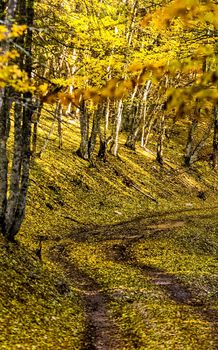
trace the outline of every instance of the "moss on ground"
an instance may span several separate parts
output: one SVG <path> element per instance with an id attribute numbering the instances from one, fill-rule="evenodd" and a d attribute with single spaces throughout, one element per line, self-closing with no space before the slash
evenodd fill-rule
<path id="1" fill-rule="evenodd" d="M 217 257 L 218 253 L 217 220 L 217 215 L 214 211 L 214 217 L 211 210 L 210 214 L 211 218 L 201 219 L 199 212 L 195 214 L 194 218 L 187 223 L 184 227 L 176 229 L 166 232 L 158 233 L 152 237 L 135 244 L 132 249 L 132 253 L 140 264 L 148 265 L 158 269 L 162 269 L 170 274 L 177 276 L 192 289 L 197 298 L 204 300 L 205 302 L 217 304 L 217 297 L 218 277 L 217 273 L 218 267 Z"/>
<path id="2" fill-rule="evenodd" d="M 79 298 L 76 292 L 72 289 L 63 275 L 54 271 L 50 265 L 42 266 L 34 254 L 21 245 L 7 244 L 1 239 L 0 242 L 0 283 L 1 287 L 0 292 L 0 339 L 1 349 L 61 349 L 77 349 L 81 346 L 83 326 L 84 321 Z"/>

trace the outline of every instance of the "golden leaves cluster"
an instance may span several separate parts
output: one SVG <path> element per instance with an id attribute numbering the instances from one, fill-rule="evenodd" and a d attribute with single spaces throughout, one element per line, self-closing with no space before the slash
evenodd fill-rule
<path id="1" fill-rule="evenodd" d="M 0 48 L 0 88 L 7 86 L 13 87 L 16 91 L 23 92 L 34 90 L 34 88 L 31 84 L 25 71 L 21 71 L 18 65 L 15 63 L 17 58 L 19 58 L 19 53 L 13 49 L 9 51 L 6 44 Z M 7 43 L 7 40 L 21 36 L 23 34 L 27 27 L 26 25 L 19 25 L 13 24 L 9 30 L 5 25 L 0 25 L 0 41 L 4 41 Z"/>
<path id="2" fill-rule="evenodd" d="M 4 25 L 0 25 L 0 41 L 7 39 L 14 38 L 21 36 L 27 28 L 27 26 L 25 25 L 15 25 L 14 23 L 10 29 L 10 30 Z"/>
<path id="3" fill-rule="evenodd" d="M 202 3 L 200 0 L 175 0 L 167 6 L 163 7 L 156 11 L 145 16 L 141 23 L 142 25 L 146 27 L 152 22 L 158 28 L 164 28 L 169 27 L 174 19 L 180 19 L 185 26 L 193 27 L 192 26 L 196 25 L 196 21 L 200 20 L 202 24 L 204 22 L 211 25 L 216 29 L 218 29 L 218 6 L 212 1 L 208 0 Z"/>

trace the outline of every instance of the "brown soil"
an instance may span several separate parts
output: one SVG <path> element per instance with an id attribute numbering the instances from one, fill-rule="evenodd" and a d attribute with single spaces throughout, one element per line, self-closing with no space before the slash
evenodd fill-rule
<path id="1" fill-rule="evenodd" d="M 83 346 L 81 350 L 116 350 L 123 349 L 123 343 L 117 329 L 108 315 L 107 307 L 108 297 L 102 293 L 98 284 L 90 277 L 79 269 L 67 259 L 66 246 L 61 245 L 55 248 L 55 252 L 51 250 L 50 256 L 51 260 L 60 264 L 65 271 L 65 273 L 68 278 L 78 289 L 84 305 L 85 315 L 85 330 Z"/>
<path id="2" fill-rule="evenodd" d="M 146 238 L 149 231 L 163 231 L 170 230 L 184 226 L 192 220 L 196 219 L 196 215 L 189 213 L 192 212 L 200 211 L 203 209 L 195 208 L 187 208 L 172 212 L 167 211 L 163 213 L 159 213 L 150 217 L 137 217 L 131 220 L 118 223 L 119 224 L 96 226 L 98 225 L 87 225 L 75 230 L 67 237 L 79 242 L 86 241 L 103 241 L 117 239 L 121 239 L 124 237 L 129 237 L 129 238 L 137 236 L 140 237 L 142 236 Z M 213 218 L 215 214 L 203 214 L 199 213 L 198 217 L 198 221 Z M 170 220 L 162 219 L 168 215 L 172 215 L 174 214 L 180 214 L 180 219 L 176 220 L 168 219 Z M 209 209 L 218 209 L 218 207 L 213 207 Z M 210 208 L 204 207 L 205 210 Z"/>

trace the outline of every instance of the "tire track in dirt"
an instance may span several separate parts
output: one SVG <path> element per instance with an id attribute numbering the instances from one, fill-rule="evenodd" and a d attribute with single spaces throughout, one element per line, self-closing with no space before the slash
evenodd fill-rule
<path id="1" fill-rule="evenodd" d="M 142 239 L 150 238 L 180 227 L 186 225 L 193 216 L 185 217 L 178 220 L 172 220 L 168 219 L 160 222 L 152 220 L 150 223 L 145 224 L 146 218 L 137 218 L 130 221 L 112 225 L 84 227 L 73 232 L 69 237 L 75 242 L 103 242 L 116 240 L 118 243 L 114 244 L 110 250 L 105 251 L 108 259 L 128 265 L 133 268 L 139 270 L 142 275 L 149 277 L 151 282 L 163 289 L 171 300 L 181 305 L 186 305 L 190 307 L 194 314 L 198 315 L 201 319 L 209 323 L 213 332 L 214 338 L 218 346 L 218 316 L 217 311 L 209 307 L 202 301 L 197 300 L 190 289 L 186 287 L 183 283 L 177 276 L 169 274 L 163 270 L 139 263 L 131 254 L 131 249 L 133 244 Z M 58 262 L 61 264 L 69 278 L 81 291 L 81 297 L 84 304 L 86 315 L 86 332 L 83 350 L 114 350 L 123 349 L 122 339 L 108 316 L 106 307 L 109 297 L 101 293 L 99 285 L 91 278 L 67 260 L 67 255 L 61 255 Z M 212 215 L 201 215 L 200 218 L 205 219 Z"/>
<path id="2" fill-rule="evenodd" d="M 214 338 L 214 342 L 218 349 L 218 311 L 214 309 L 210 309 L 203 301 L 196 300 L 195 296 L 193 294 L 183 283 L 179 278 L 162 270 L 148 265 L 142 264 L 135 260 L 135 259 L 130 252 L 133 244 L 141 238 L 136 237 L 132 239 L 124 240 L 119 245 L 119 243 L 112 246 L 111 251 L 107 252 L 109 258 L 113 260 L 118 262 L 122 262 L 130 266 L 135 269 L 139 270 L 145 276 L 150 278 L 150 280 L 153 284 L 158 286 L 164 290 L 167 294 L 169 298 L 178 304 L 185 305 L 189 306 L 192 309 L 193 313 L 199 316 L 204 320 L 210 323 Z"/>
<path id="3" fill-rule="evenodd" d="M 150 217 L 137 217 L 127 221 L 125 221 L 110 225 L 87 225 L 76 229 L 66 237 L 72 239 L 76 242 L 81 242 L 93 240 L 98 241 L 104 241 L 108 240 L 119 239 L 123 237 L 123 233 L 125 230 L 131 232 L 130 238 L 135 235 L 141 236 L 144 234 L 145 238 L 148 231 L 158 231 L 182 227 L 190 223 L 190 221 L 196 219 L 196 215 L 190 215 L 190 213 L 188 212 L 201 210 L 203 209 L 186 209 L 180 210 L 173 212 L 166 212 L 163 214 L 156 214 Z M 184 214 L 177 219 L 166 219 L 162 221 L 157 218 L 162 217 L 175 213 L 178 214 Z M 217 215 L 213 214 L 202 214 L 197 217 L 198 221 L 201 220 L 217 218 Z M 213 208 L 218 208 L 218 207 L 213 207 Z"/>
<path id="4" fill-rule="evenodd" d="M 60 264 L 69 280 L 77 287 L 83 303 L 85 312 L 85 332 L 83 345 L 81 350 L 119 350 L 123 349 L 123 342 L 118 330 L 113 323 L 110 318 L 107 311 L 107 305 L 108 299 L 106 295 L 102 293 L 100 287 L 95 280 L 90 277 L 76 266 L 68 260 L 66 248 L 63 244 L 55 247 L 55 251 L 51 249 L 49 257 L 52 261 Z"/>

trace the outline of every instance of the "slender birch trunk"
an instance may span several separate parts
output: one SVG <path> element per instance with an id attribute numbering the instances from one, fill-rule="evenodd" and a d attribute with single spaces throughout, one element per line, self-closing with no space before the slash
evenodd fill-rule
<path id="1" fill-rule="evenodd" d="M 150 136 L 152 127 L 156 119 L 156 115 L 154 114 L 152 115 L 151 115 L 146 124 L 143 124 L 142 133 L 141 142 L 141 146 L 142 148 L 146 148 L 148 143 L 149 137 Z M 147 110 L 146 113 L 147 115 Z"/>
<path id="2" fill-rule="evenodd" d="M 43 106 L 43 102 L 40 100 L 39 99 L 37 109 L 35 113 L 34 112 L 35 116 L 33 123 L 32 140 L 32 156 L 34 157 L 36 156 L 37 146 L 38 131 L 38 127 L 40 119 Z"/>
<path id="3" fill-rule="evenodd" d="M 119 134 L 120 130 L 122 121 L 123 101 L 121 98 L 118 103 L 117 110 L 116 118 L 115 119 L 115 125 L 112 137 L 113 137 L 112 145 L 110 150 L 112 154 L 113 154 L 116 158 L 118 154 L 118 150 Z"/>
<path id="4" fill-rule="evenodd" d="M 66 63 L 66 65 L 68 72 L 69 76 L 73 77 L 75 75 L 77 68 L 76 64 L 73 65 L 73 67 L 70 67 L 69 63 Z M 68 115 L 72 114 L 71 113 L 72 105 L 72 103 L 70 102 L 67 108 L 66 113 Z M 77 53 L 76 49 L 73 50 L 72 59 L 75 63 L 76 62 L 77 54 Z M 74 89 L 73 83 L 71 86 L 70 84 L 69 90 L 70 94 L 72 94 Z"/>
<path id="5" fill-rule="evenodd" d="M 146 113 L 147 100 L 148 96 L 151 86 L 151 81 L 149 80 L 146 85 L 142 98 L 142 102 L 139 95 L 138 99 L 139 98 L 135 112 L 135 114 L 132 122 L 131 129 L 129 132 L 125 145 L 129 148 L 133 150 L 135 150 L 137 138 L 142 127 L 142 122 L 144 126 L 145 125 Z"/>
<path id="6" fill-rule="evenodd" d="M 19 98 L 19 94 L 17 97 L 18 101 L 15 103 L 14 112 L 14 142 L 13 151 L 12 172 L 10 180 L 10 194 L 8 200 L 8 204 L 7 206 L 5 224 L 6 222 L 7 231 L 9 231 L 12 223 L 12 219 L 15 215 L 18 204 L 19 197 L 20 191 L 20 181 L 22 161 L 22 153 L 23 149 L 22 140 L 22 125 L 20 116 L 22 115 L 22 105 L 18 98 Z"/>
<path id="7" fill-rule="evenodd" d="M 159 128 L 159 133 L 157 143 L 157 151 L 156 158 L 157 162 L 161 165 L 163 165 L 163 154 L 164 142 L 166 129 L 165 122 L 165 115 L 163 114 L 160 119 Z"/>
<path id="8" fill-rule="evenodd" d="M 63 138 L 62 121 L 62 107 L 60 103 L 61 102 L 58 102 L 56 108 L 55 112 L 55 116 L 57 120 L 58 126 L 58 143 L 59 141 L 58 148 L 61 149 L 62 149 L 63 143 Z"/>
<path id="9" fill-rule="evenodd" d="M 152 120 L 153 120 L 152 116 L 146 124 L 147 116 L 147 105 L 148 95 L 150 91 L 152 85 L 151 80 L 149 80 L 146 85 L 146 87 L 143 98 L 142 118 L 142 126 L 141 143 L 141 147 L 144 148 L 145 148 L 147 144 L 150 131 L 152 126 Z M 147 127 L 147 135 L 146 132 L 146 125 Z"/>
<path id="10" fill-rule="evenodd" d="M 109 143 L 111 139 L 111 137 L 107 138 L 109 122 L 109 120 L 111 112 L 111 104 L 109 98 L 108 98 L 105 105 L 103 109 L 103 116 L 105 112 L 104 128 L 103 135 L 99 126 L 99 137 L 100 143 L 98 153 L 98 158 L 103 159 L 103 161 L 106 161 L 107 148 Z"/>

